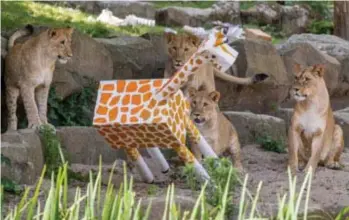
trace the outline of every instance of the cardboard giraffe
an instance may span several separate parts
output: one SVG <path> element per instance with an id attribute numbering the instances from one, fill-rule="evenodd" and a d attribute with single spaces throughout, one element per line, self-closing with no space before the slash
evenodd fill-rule
<path id="1" fill-rule="evenodd" d="M 214 29 L 207 40 L 204 41 L 197 51 L 172 78 L 168 79 L 130 80 L 115 80 L 101 81 L 99 87 L 93 124 L 97 128 L 99 132 L 113 148 L 123 148 L 129 157 L 136 165 L 143 178 L 146 182 L 152 182 L 155 178 L 137 149 L 141 148 L 145 148 L 156 161 L 165 173 L 169 169 L 169 165 L 158 148 L 171 148 L 175 150 L 183 161 L 187 163 L 193 163 L 197 174 L 206 180 L 210 177 L 202 166 L 195 158 L 185 145 L 186 141 L 186 135 L 199 145 L 201 151 L 205 157 L 217 157 L 211 148 L 200 134 L 198 130 L 189 118 L 189 103 L 185 98 L 180 88 L 187 81 L 189 76 L 195 73 L 199 66 L 206 62 L 211 62 L 220 70 L 225 71 L 235 60 L 237 56 L 237 52 L 225 43 L 227 38 L 225 34 L 230 32 L 225 29 L 221 30 Z"/>

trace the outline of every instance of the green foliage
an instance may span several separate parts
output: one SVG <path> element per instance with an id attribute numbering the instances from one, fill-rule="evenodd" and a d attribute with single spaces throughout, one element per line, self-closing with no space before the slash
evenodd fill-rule
<path id="1" fill-rule="evenodd" d="M 225 188 L 228 187 L 227 198 L 228 205 L 226 209 L 226 216 L 231 216 L 233 210 L 232 199 L 232 195 L 236 185 L 238 182 L 238 175 L 235 169 L 229 170 L 232 168 L 232 164 L 230 160 L 226 158 L 205 158 L 203 161 L 203 166 L 207 171 L 211 178 L 208 184 L 205 194 L 207 203 L 214 207 L 218 207 L 218 204 L 222 204 L 222 201 Z M 193 190 L 198 190 L 201 188 L 201 184 L 195 173 L 194 166 L 189 164 L 183 168 L 182 175 L 185 180 L 186 184 Z M 226 184 L 229 177 L 231 179 L 229 185 Z"/>
<path id="2" fill-rule="evenodd" d="M 84 219 L 100 219 L 104 220 L 115 219 L 119 219 L 126 220 L 131 219 L 138 220 L 140 219 L 147 220 L 151 209 L 151 202 L 148 206 L 145 211 L 141 207 L 141 199 L 137 200 L 135 192 L 133 190 L 133 178 L 127 179 L 126 166 L 124 163 L 124 179 L 118 190 L 115 188 L 112 182 L 113 171 L 115 167 L 116 163 L 114 163 L 103 199 L 101 190 L 102 180 L 101 166 L 101 159 L 98 174 L 94 177 L 91 171 L 87 186 L 83 189 L 76 187 L 75 196 L 72 198 L 68 196 L 68 164 L 66 163 L 58 169 L 58 173 L 51 175 L 51 186 L 48 193 L 44 193 L 40 199 L 43 203 L 39 202 L 38 197 L 40 193 L 43 180 L 46 170 L 46 164 L 34 190 L 31 197 L 28 196 L 30 188 L 28 186 L 24 192 L 21 201 L 6 214 L 5 220 L 20 219 L 69 219 L 73 220 Z M 259 184 L 254 197 L 250 196 L 247 189 L 248 175 L 245 176 L 242 188 L 238 212 L 235 219 L 239 220 L 252 219 L 273 219 L 282 220 L 297 219 L 302 208 L 304 213 L 305 219 L 308 219 L 308 209 L 310 190 L 312 177 L 312 173 L 308 172 L 299 191 L 296 191 L 296 179 L 291 176 L 290 169 L 288 169 L 289 179 L 289 192 L 278 198 L 278 213 L 276 218 L 262 218 L 258 212 L 257 205 L 261 189 L 262 183 Z M 222 191 L 220 202 L 211 209 L 205 204 L 209 198 L 206 194 L 207 182 L 202 186 L 201 191 L 192 210 L 187 210 L 182 213 L 175 201 L 174 197 L 175 193 L 173 183 L 168 188 L 165 203 L 165 208 L 162 219 L 185 220 L 201 219 L 206 220 L 210 219 L 221 220 L 226 219 L 227 208 L 231 202 L 229 195 L 231 182 L 234 177 L 232 165 L 230 166 L 226 181 Z M 349 212 L 348 208 L 344 208 L 337 216 L 334 220 L 339 220 Z M 305 198 L 304 207 L 301 208 L 301 202 Z M 212 161 L 208 163 L 216 163 Z"/>
<path id="3" fill-rule="evenodd" d="M 68 25 L 75 28 L 81 32 L 89 35 L 93 37 L 105 37 L 125 34 L 128 35 L 139 35 L 151 32 L 163 32 L 163 27 L 157 27 L 141 26 L 132 28 L 128 27 L 117 27 L 98 22 L 88 20 L 88 17 L 96 18 L 96 16 L 85 13 L 75 9 L 66 8 L 48 4 L 29 1 L 1 1 L 1 31 L 7 31 L 22 27 L 28 24 L 49 26 L 54 27 L 64 27 Z"/>
<path id="4" fill-rule="evenodd" d="M 1 166 L 3 164 L 9 166 L 11 166 L 11 160 L 7 157 L 1 153 Z"/>
<path id="5" fill-rule="evenodd" d="M 183 7 L 202 8 L 202 9 L 206 8 L 210 8 L 212 5 L 216 3 L 216 1 L 151 1 L 155 6 L 157 8 L 163 8 L 173 6 Z"/>
<path id="6" fill-rule="evenodd" d="M 12 180 L 9 180 L 11 179 L 5 177 L 1 177 L 1 185 L 4 191 L 7 192 L 17 194 L 21 194 L 19 193 L 23 192 L 23 188 L 18 184 Z"/>
<path id="7" fill-rule="evenodd" d="M 150 196 L 156 195 L 157 191 L 158 193 L 159 187 L 156 185 L 150 185 L 147 190 L 147 194 Z"/>
<path id="8" fill-rule="evenodd" d="M 92 126 L 92 121 L 93 113 L 97 92 L 97 88 L 90 86 L 82 89 L 81 92 L 75 93 L 68 97 L 63 100 L 62 98 L 57 95 L 54 87 L 51 88 L 48 100 L 48 118 L 49 122 L 55 126 Z"/>
<path id="9" fill-rule="evenodd" d="M 332 34 L 334 29 L 334 26 L 332 21 L 325 20 L 317 21 L 316 20 L 311 23 L 311 24 L 308 31 L 314 34 Z"/>
<path id="10" fill-rule="evenodd" d="M 273 139 L 270 135 L 264 134 L 263 134 L 256 137 L 256 141 L 264 150 L 269 151 L 280 153 L 286 153 L 285 146 L 284 142 L 281 140 L 280 139 L 278 140 Z"/>
<path id="11" fill-rule="evenodd" d="M 64 157 L 61 147 L 60 141 L 57 136 L 55 128 L 52 125 L 46 124 L 39 127 L 39 133 L 41 137 L 43 144 L 44 148 L 43 153 L 44 151 L 44 157 L 47 168 L 48 173 L 46 173 L 50 176 L 52 172 L 53 172 L 57 173 L 58 169 L 62 166 L 65 160 Z"/>
<path id="12" fill-rule="evenodd" d="M 324 1 L 293 1 L 293 4 L 303 4 L 308 5 L 311 9 L 314 14 L 315 12 L 315 17 L 320 17 L 323 19 L 330 19 L 331 17 L 331 13 L 330 8 L 333 3 L 333 1 L 329 1 L 328 0 Z"/>

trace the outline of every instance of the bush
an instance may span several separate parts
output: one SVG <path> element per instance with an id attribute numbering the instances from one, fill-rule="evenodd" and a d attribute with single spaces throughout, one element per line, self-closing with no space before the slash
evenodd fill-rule
<path id="1" fill-rule="evenodd" d="M 334 28 L 333 22 L 331 21 L 323 20 L 321 21 L 313 21 L 310 26 L 308 31 L 314 34 L 333 34 Z"/>
<path id="2" fill-rule="evenodd" d="M 286 153 L 286 148 L 284 142 L 281 140 L 276 140 L 271 137 L 271 136 L 264 134 L 263 135 L 257 136 L 256 141 L 264 150 L 269 151 L 280 153 Z"/>

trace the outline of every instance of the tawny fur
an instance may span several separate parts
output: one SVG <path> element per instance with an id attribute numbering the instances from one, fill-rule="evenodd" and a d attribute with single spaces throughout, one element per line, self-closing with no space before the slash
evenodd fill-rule
<path id="1" fill-rule="evenodd" d="M 31 34 L 33 29 L 30 24 L 23 29 L 17 31 L 9 38 L 9 51 L 6 57 L 5 62 L 6 99 L 8 111 L 8 130 L 17 130 L 17 118 L 16 114 L 17 104 L 17 99 L 21 94 L 28 120 L 28 128 L 34 128 L 47 122 L 47 100 L 56 60 L 58 60 L 62 63 L 66 63 L 72 56 L 71 45 L 71 37 L 73 32 L 73 28 L 62 28 L 48 29 L 36 36 L 30 38 L 23 43 L 14 44 L 16 39 L 23 36 Z"/>
<path id="2" fill-rule="evenodd" d="M 241 161 L 240 145 L 238 135 L 234 127 L 230 122 L 219 110 L 218 106 L 218 102 L 220 97 L 220 93 L 216 91 L 209 92 L 205 89 L 197 91 L 194 87 L 189 87 L 188 90 L 189 98 L 191 106 L 191 112 L 190 116 L 192 120 L 195 124 L 207 142 L 209 143 L 213 150 L 217 155 L 221 155 L 226 152 L 230 154 L 232 158 L 235 169 L 236 168 L 241 172 L 243 171 L 243 167 Z M 201 160 L 202 155 L 197 144 L 191 143 L 193 153 L 198 160 Z"/>
<path id="3" fill-rule="evenodd" d="M 291 91 L 291 96 L 297 101 L 295 107 L 289 131 L 289 165 L 293 174 L 295 174 L 299 167 L 306 165 L 305 169 L 307 172 L 311 166 L 314 172 L 319 164 L 320 164 L 332 169 L 336 169 L 340 168 L 340 157 L 344 147 L 343 131 L 339 125 L 335 124 L 334 118 L 330 104 L 329 94 L 323 77 L 324 73 L 324 65 L 316 65 L 301 69 L 300 65 L 295 64 L 295 79 Z"/>
<path id="4" fill-rule="evenodd" d="M 167 63 L 165 69 L 164 77 L 167 78 L 171 77 L 174 73 L 182 67 L 197 50 L 201 42 L 199 38 L 193 35 L 185 33 L 186 34 L 174 34 L 169 32 L 165 34 L 166 49 L 170 59 Z M 224 80 L 243 85 L 247 85 L 263 81 L 269 76 L 263 73 L 259 73 L 252 77 L 241 78 L 224 73 L 213 67 L 211 63 L 204 64 L 197 70 L 198 72 L 194 74 L 182 88 L 186 96 L 187 94 L 187 88 L 192 87 L 198 89 L 203 85 L 209 91 L 216 91 L 215 85 L 214 76 L 216 76 Z"/>

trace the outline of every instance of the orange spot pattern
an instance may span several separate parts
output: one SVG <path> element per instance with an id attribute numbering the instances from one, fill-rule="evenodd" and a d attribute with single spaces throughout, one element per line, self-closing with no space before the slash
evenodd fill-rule
<path id="1" fill-rule="evenodd" d="M 185 83 L 189 75 L 193 74 L 203 62 L 200 58 L 196 59 L 191 59 L 184 68 L 171 79 L 133 80 L 102 81 L 99 89 L 99 93 L 95 110 L 94 123 L 100 133 L 113 148 L 124 148 L 131 159 L 136 161 L 139 156 L 138 148 L 156 147 L 165 148 L 171 147 L 177 152 L 180 158 L 186 162 L 194 162 L 194 157 L 185 145 L 187 132 L 192 141 L 198 142 L 200 138 L 200 134 L 198 130 L 190 120 L 188 116 L 190 106 L 179 89 L 181 84 Z M 160 100 L 154 97 L 159 93 L 163 96 Z"/>

